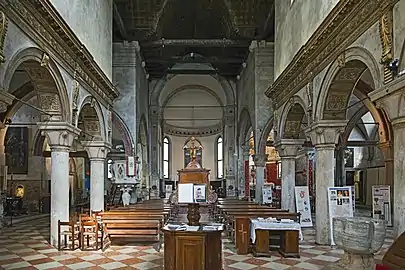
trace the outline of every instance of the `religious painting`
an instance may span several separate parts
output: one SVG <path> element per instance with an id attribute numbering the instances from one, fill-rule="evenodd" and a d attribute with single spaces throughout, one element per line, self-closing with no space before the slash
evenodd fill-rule
<path id="1" fill-rule="evenodd" d="M 28 127 L 9 127 L 6 134 L 5 141 L 6 163 L 8 167 L 8 173 L 17 174 L 28 174 Z"/>
<path id="2" fill-rule="evenodd" d="M 184 167 L 185 167 L 192 161 L 193 157 L 200 165 L 202 168 L 202 152 L 203 148 L 200 142 L 193 137 L 190 138 L 190 139 L 186 141 L 184 148 L 183 146 L 184 154 Z"/>
<path id="3" fill-rule="evenodd" d="M 354 165 L 354 148 L 346 148 L 344 151 L 344 155 L 345 167 L 353 167 Z"/>

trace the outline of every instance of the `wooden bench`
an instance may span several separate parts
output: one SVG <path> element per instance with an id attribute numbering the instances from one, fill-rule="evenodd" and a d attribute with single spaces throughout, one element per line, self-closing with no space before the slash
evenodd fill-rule
<path id="1" fill-rule="evenodd" d="M 401 270 L 405 269 L 405 232 L 398 237 L 385 254 L 382 260 L 383 266 L 387 267 L 391 270 Z"/>
<path id="2" fill-rule="evenodd" d="M 139 242 L 156 242 L 160 241 L 160 237 L 161 229 L 165 221 L 165 216 L 162 212 L 144 211 L 110 211 L 98 214 L 102 217 L 102 221 L 105 232 L 109 237 L 111 241 L 112 238 L 130 239 Z"/>

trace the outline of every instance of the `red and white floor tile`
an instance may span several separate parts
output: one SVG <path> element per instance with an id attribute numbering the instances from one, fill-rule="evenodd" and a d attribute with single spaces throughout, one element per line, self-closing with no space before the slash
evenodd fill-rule
<path id="1" fill-rule="evenodd" d="M 157 252 L 150 246 L 114 246 L 104 252 L 98 251 L 66 251 L 60 252 L 48 244 L 49 233 L 49 218 L 41 218 L 36 220 L 6 228 L 0 231 L 0 269 L 146 269 L 163 269 L 163 252 Z M 283 258 L 275 252 L 269 257 L 258 257 L 237 255 L 234 251 L 234 245 L 225 239 L 223 248 L 224 270 L 248 269 L 264 269 L 285 270 L 301 269 L 314 270 L 319 269 L 326 265 L 338 261 L 343 251 L 338 249 L 326 246 L 317 246 L 314 242 L 313 230 L 304 231 L 305 240 L 301 244 L 301 258 L 297 259 Z M 391 244 L 393 239 L 387 239 L 382 249 L 375 258 L 379 260 Z"/>

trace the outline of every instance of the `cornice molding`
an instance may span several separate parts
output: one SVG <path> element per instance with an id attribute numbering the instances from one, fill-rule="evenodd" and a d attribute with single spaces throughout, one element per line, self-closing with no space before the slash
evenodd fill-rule
<path id="1" fill-rule="evenodd" d="M 266 96 L 272 99 L 276 106 L 278 108 L 301 89 L 330 63 L 334 61 L 347 47 L 354 42 L 368 29 L 381 18 L 381 15 L 394 6 L 398 0 L 341 0 L 329 14 L 314 33 L 304 46 L 298 51 L 289 64 L 270 87 L 265 92 Z"/>
<path id="2" fill-rule="evenodd" d="M 0 6 L 13 22 L 35 41 L 39 40 L 47 49 L 54 52 L 54 54 L 60 58 L 72 73 L 72 78 L 74 71 L 83 82 L 89 86 L 89 89 L 92 94 L 98 96 L 108 104 L 112 104 L 113 100 L 120 94 L 95 61 L 91 54 L 74 33 L 48 0 L 0 0 Z"/>
<path id="3" fill-rule="evenodd" d="M 170 125 L 166 123 L 163 124 L 163 132 L 170 135 L 183 137 L 196 136 L 202 137 L 215 135 L 222 132 L 223 130 L 223 122 L 219 123 L 219 124 L 207 127 L 195 128 L 179 127 L 171 125 Z"/>

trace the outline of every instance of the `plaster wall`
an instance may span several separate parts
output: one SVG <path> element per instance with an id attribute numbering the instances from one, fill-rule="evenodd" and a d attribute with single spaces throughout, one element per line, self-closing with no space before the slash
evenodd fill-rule
<path id="1" fill-rule="evenodd" d="M 275 5 L 275 62 L 274 79 L 276 79 L 283 71 L 293 58 L 298 51 L 308 40 L 326 17 L 339 1 L 340 0 L 313 0 L 309 1 L 305 0 L 295 0 L 291 5 L 291 1 L 281 0 L 276 0 Z"/>
<path id="2" fill-rule="evenodd" d="M 112 79 L 112 41 L 113 19 L 113 0 L 53 0 L 52 4 L 72 30 L 93 56 L 95 60 L 110 80 Z"/>
<path id="3" fill-rule="evenodd" d="M 169 157 L 171 161 L 169 175 L 170 173 L 170 180 L 178 180 L 177 171 L 184 168 L 184 152 L 183 148 L 188 138 L 168 135 L 164 135 L 170 139 L 171 145 L 171 152 Z M 216 178 L 217 172 L 216 174 L 215 154 L 216 140 L 219 135 L 213 135 L 215 136 L 200 137 L 196 137 L 201 143 L 203 147 L 202 154 L 202 167 L 206 168 L 211 170 L 209 177 L 211 181 L 217 180 Z"/>

